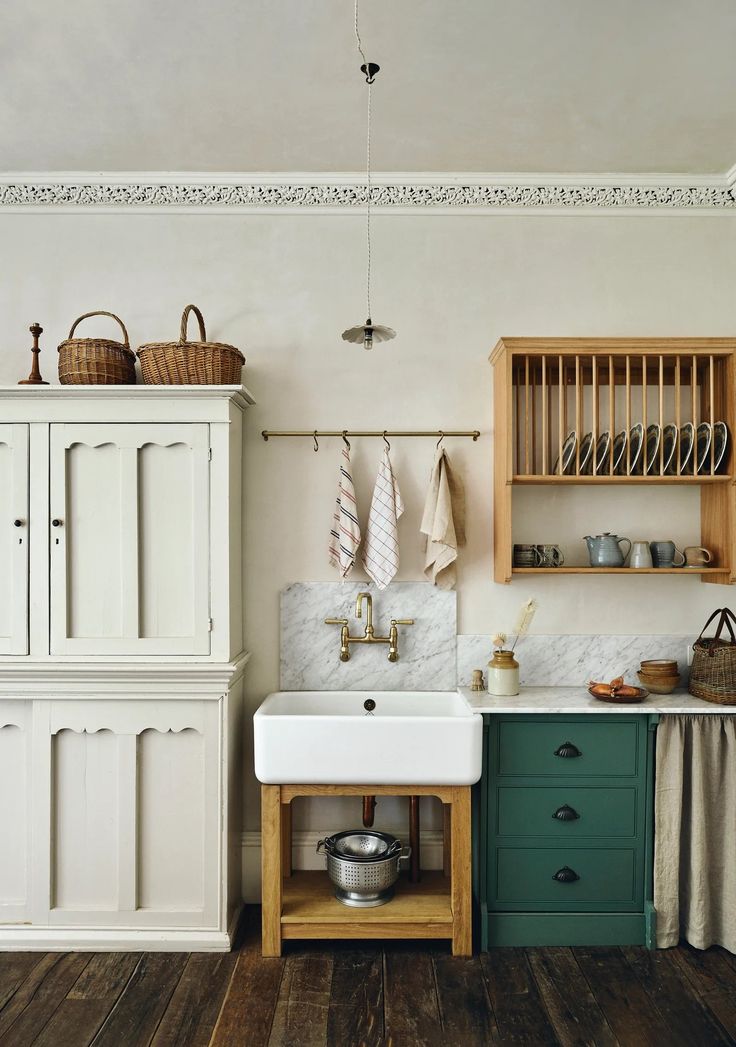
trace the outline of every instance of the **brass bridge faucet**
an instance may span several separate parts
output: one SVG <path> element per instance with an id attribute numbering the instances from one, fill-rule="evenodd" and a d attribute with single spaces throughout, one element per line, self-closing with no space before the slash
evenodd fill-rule
<path id="1" fill-rule="evenodd" d="M 351 636 L 349 632 L 348 619 L 326 618 L 324 624 L 340 626 L 340 661 L 347 662 L 350 658 L 350 644 L 389 644 L 388 659 L 391 663 L 399 660 L 398 641 L 398 625 L 414 625 L 414 619 L 391 619 L 390 627 L 388 636 L 375 636 L 373 621 L 373 607 L 371 594 L 366 592 L 360 592 L 357 597 L 355 614 L 358 619 L 362 619 L 363 601 L 367 603 L 366 627 L 363 636 Z"/>

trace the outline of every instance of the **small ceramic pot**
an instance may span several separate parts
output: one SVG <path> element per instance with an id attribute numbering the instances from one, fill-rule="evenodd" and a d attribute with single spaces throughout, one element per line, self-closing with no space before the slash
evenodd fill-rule
<path id="1" fill-rule="evenodd" d="M 495 696 L 513 696 L 519 694 L 519 664 L 515 659 L 512 651 L 504 650 L 496 650 L 491 660 L 488 664 L 487 687 L 488 693 Z"/>
<path id="2" fill-rule="evenodd" d="M 632 544 L 629 565 L 631 568 L 640 569 L 652 568 L 653 564 L 651 552 L 648 542 L 644 541 L 634 541 Z"/>
<path id="3" fill-rule="evenodd" d="M 564 557 L 558 545 L 548 544 L 542 544 L 535 546 L 539 560 L 539 566 L 546 567 L 559 567 L 564 565 Z"/>

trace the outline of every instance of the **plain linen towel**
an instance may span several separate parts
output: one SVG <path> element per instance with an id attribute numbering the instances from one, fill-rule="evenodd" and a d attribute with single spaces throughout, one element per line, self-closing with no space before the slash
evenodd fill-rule
<path id="1" fill-rule="evenodd" d="M 341 454 L 338 488 L 329 542 L 329 564 L 339 570 L 341 578 L 345 579 L 354 565 L 361 538 L 361 533 L 358 521 L 355 492 L 350 469 L 350 457 L 348 447 L 342 447 Z"/>
<path id="2" fill-rule="evenodd" d="M 656 748 L 654 902 L 657 915 L 657 945 L 661 948 L 676 945 L 681 937 L 697 948 L 704 949 L 717 944 L 736 954 L 736 715 L 707 714 L 663 716 L 657 730 Z"/>
<path id="3" fill-rule="evenodd" d="M 387 447 L 385 449 L 379 468 L 372 499 L 363 553 L 363 562 L 367 573 L 381 591 L 385 589 L 396 574 L 399 565 L 398 520 L 405 511 L 398 483 L 393 472 Z"/>
<path id="4" fill-rule="evenodd" d="M 457 549 L 465 544 L 465 517 L 464 494 L 462 484 L 453 472 L 444 449 L 438 447 L 430 481 L 420 531 L 427 536 L 424 575 L 441 589 L 451 589 L 455 586 Z"/>

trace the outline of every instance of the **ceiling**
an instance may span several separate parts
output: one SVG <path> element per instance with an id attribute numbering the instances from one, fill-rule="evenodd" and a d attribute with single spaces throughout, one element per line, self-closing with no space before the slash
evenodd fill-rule
<path id="1" fill-rule="evenodd" d="M 361 0 L 361 30 L 368 57 L 382 65 L 374 90 L 373 164 L 376 170 L 429 172 L 656 173 L 708 174 L 725 172 L 736 160 L 736 3 L 726 0 Z M 353 38 L 353 0 L 42 0 L 3 0 L 0 17 L 0 171 L 86 171 L 349 172 L 363 168 L 366 91 Z"/>

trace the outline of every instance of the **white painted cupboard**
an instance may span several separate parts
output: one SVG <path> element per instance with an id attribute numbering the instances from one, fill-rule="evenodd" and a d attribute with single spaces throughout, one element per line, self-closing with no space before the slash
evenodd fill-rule
<path id="1" fill-rule="evenodd" d="M 0 948 L 226 949 L 241 899 L 240 818 L 243 650 L 241 496 L 243 410 L 254 401 L 243 387 L 21 387 L 0 390 Z"/>

